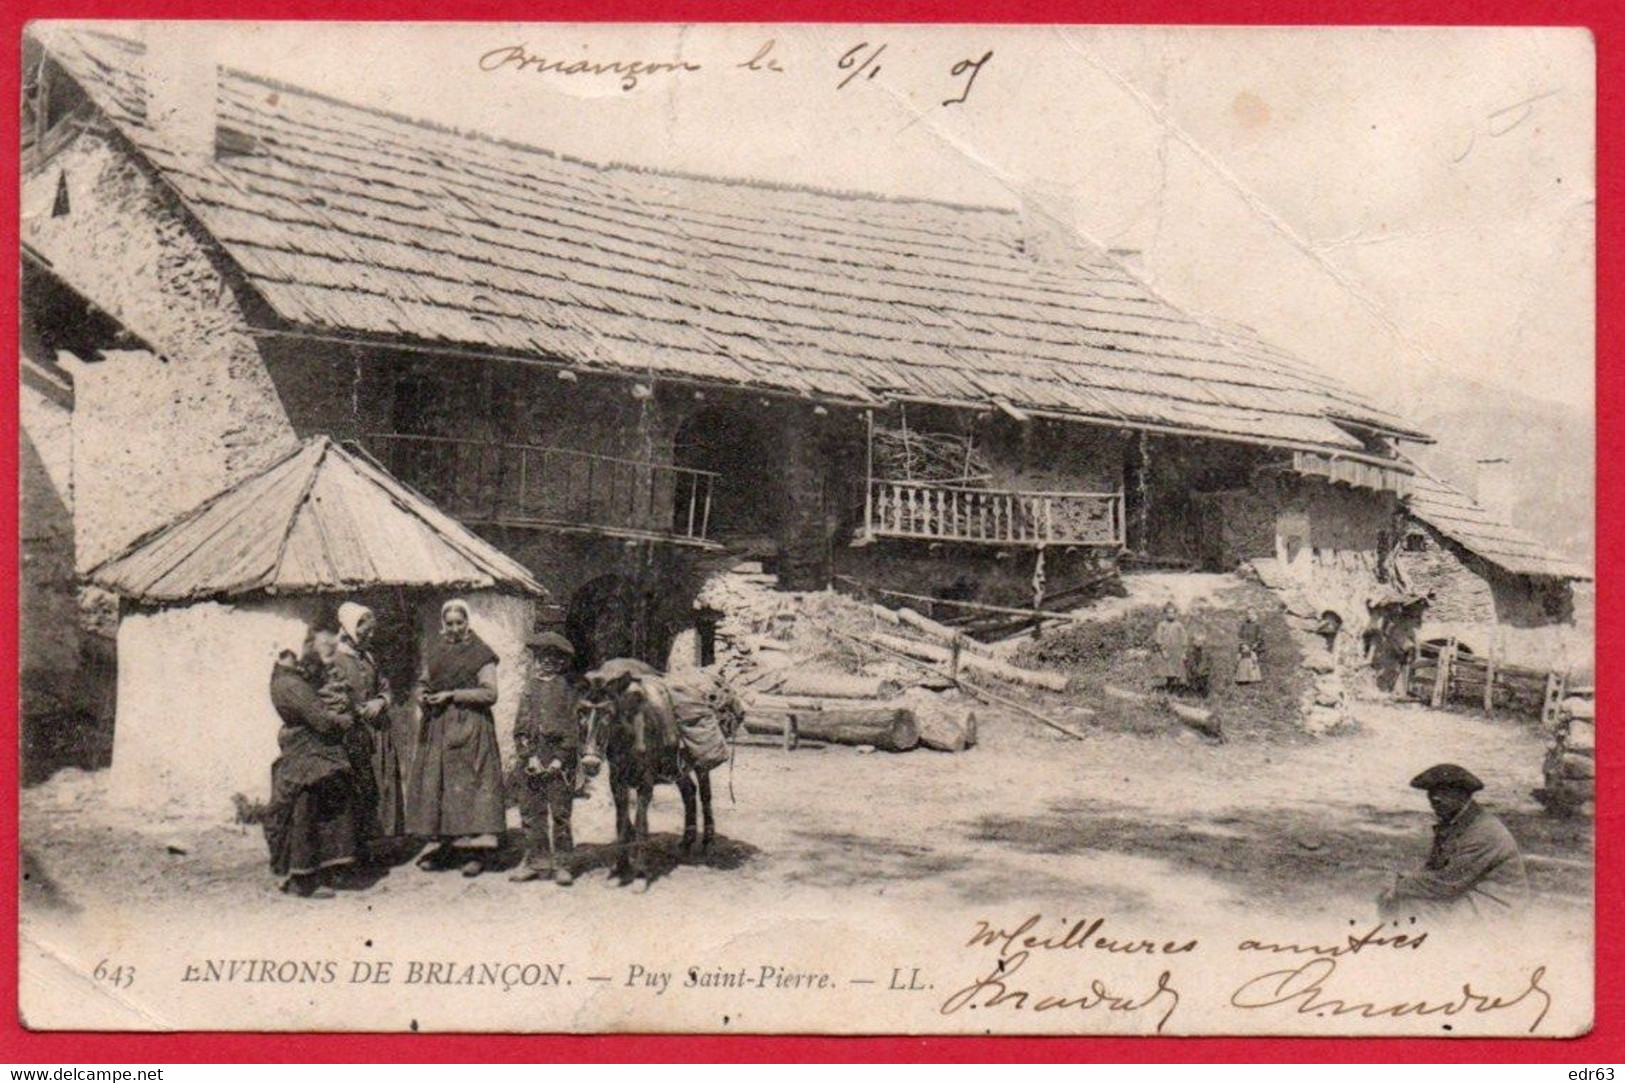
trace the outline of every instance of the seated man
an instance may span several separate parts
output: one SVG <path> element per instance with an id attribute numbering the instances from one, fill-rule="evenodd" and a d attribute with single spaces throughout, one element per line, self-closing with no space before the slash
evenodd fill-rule
<path id="1" fill-rule="evenodd" d="M 1415 917 L 1425 919 L 1464 916 L 1491 917 L 1511 914 L 1521 906 L 1529 890 L 1520 850 L 1504 823 L 1477 803 L 1473 796 L 1484 784 L 1470 772 L 1455 764 L 1439 764 L 1414 777 L 1411 786 L 1424 790 L 1438 818 L 1431 853 L 1421 870 L 1396 875 L 1394 885 L 1378 897 L 1378 911 L 1384 921 Z"/>

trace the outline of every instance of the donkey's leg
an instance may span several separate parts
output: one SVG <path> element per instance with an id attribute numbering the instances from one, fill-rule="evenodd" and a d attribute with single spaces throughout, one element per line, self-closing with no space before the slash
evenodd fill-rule
<path id="1" fill-rule="evenodd" d="M 639 784 L 637 791 L 636 821 L 634 827 L 634 840 L 632 846 L 632 863 L 636 890 L 646 890 L 649 882 L 647 851 L 649 830 L 648 817 L 648 810 L 653 794 L 653 782 L 645 781 Z"/>
<path id="2" fill-rule="evenodd" d="M 681 845 L 681 851 L 686 857 L 692 850 L 696 841 L 696 789 L 694 780 L 687 771 L 680 771 L 676 781 L 683 803 L 684 813 L 684 828 Z"/>
<path id="3" fill-rule="evenodd" d="M 698 770 L 697 775 L 698 790 L 703 818 L 703 833 L 701 845 L 702 853 L 709 853 L 713 848 L 715 840 L 715 823 L 713 811 L 712 792 L 709 770 Z"/>
<path id="4" fill-rule="evenodd" d="M 633 843 L 633 835 L 629 804 L 630 792 L 625 780 L 612 773 L 610 782 L 616 815 L 616 825 L 615 862 L 609 875 L 613 878 L 626 879 L 630 872 L 628 847 Z"/>

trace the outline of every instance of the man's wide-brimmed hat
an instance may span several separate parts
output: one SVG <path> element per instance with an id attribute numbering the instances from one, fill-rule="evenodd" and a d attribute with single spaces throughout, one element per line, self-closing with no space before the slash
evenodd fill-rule
<path id="1" fill-rule="evenodd" d="M 575 649 L 568 639 L 557 632 L 534 632 L 527 636 L 526 644 L 531 650 L 539 652 L 546 650 L 553 650 L 572 658 L 575 656 Z"/>
<path id="2" fill-rule="evenodd" d="M 1433 766 L 1413 778 L 1410 784 L 1412 787 L 1428 791 L 1439 789 L 1456 789 L 1472 793 L 1484 789 L 1484 784 L 1478 777 L 1459 765 L 1446 763 Z"/>

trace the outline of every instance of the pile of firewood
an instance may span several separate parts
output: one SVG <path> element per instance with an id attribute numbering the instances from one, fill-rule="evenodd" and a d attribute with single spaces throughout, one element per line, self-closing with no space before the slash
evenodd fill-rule
<path id="1" fill-rule="evenodd" d="M 721 611 L 713 670 L 740 696 L 744 709 L 744 744 L 774 745 L 788 750 L 840 744 L 900 753 L 920 747 L 957 753 L 976 746 L 978 734 L 974 703 L 997 703 L 1017 710 L 1077 739 L 1083 735 L 994 690 L 1004 685 L 1064 693 L 1068 683 L 1063 674 L 1017 666 L 996 657 L 986 645 L 911 609 L 894 610 L 829 592 L 801 594 L 773 590 L 774 577 L 750 562 L 713 578 L 701 593 L 702 602 Z"/>
<path id="2" fill-rule="evenodd" d="M 872 440 L 873 472 L 875 476 L 892 480 L 950 484 L 972 487 L 986 485 L 991 475 L 991 468 L 983 456 L 977 452 L 970 437 L 941 433 L 923 433 L 902 429 L 875 429 Z"/>
<path id="3" fill-rule="evenodd" d="M 1596 769 L 1595 756 L 1595 705 L 1594 688 L 1570 688 L 1558 708 L 1544 765 L 1544 785 L 1534 796 L 1554 815 L 1594 817 L 1595 811 Z"/>

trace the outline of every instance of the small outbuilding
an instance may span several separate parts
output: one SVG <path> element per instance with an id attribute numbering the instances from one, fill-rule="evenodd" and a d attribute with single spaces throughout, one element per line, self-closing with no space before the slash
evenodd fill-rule
<path id="1" fill-rule="evenodd" d="M 1424 639 L 1454 638 L 1481 654 L 1494 654 L 1499 660 L 1557 669 L 1587 664 L 1595 626 L 1585 593 L 1595 578 L 1591 568 L 1556 553 L 1459 488 L 1418 467 L 1405 512 L 1393 562 L 1395 572 L 1408 589 L 1429 598 L 1419 635 Z"/>
<path id="2" fill-rule="evenodd" d="M 473 626 L 503 660 L 497 717 L 500 734 L 511 734 L 524 638 L 532 628 L 534 602 L 546 592 L 523 566 L 455 521 L 365 456 L 319 435 L 91 570 L 93 582 L 120 595 L 123 613 L 118 632 L 118 693 L 110 787 L 115 802 L 157 812 L 229 817 L 235 795 L 264 800 L 280 722 L 269 702 L 268 681 L 278 648 L 297 645 L 311 623 L 331 623 L 338 603 L 354 599 L 372 607 L 380 618 L 375 648 L 401 699 L 418 669 L 421 647 L 436 630 L 441 602 L 456 595 L 469 601 Z"/>

